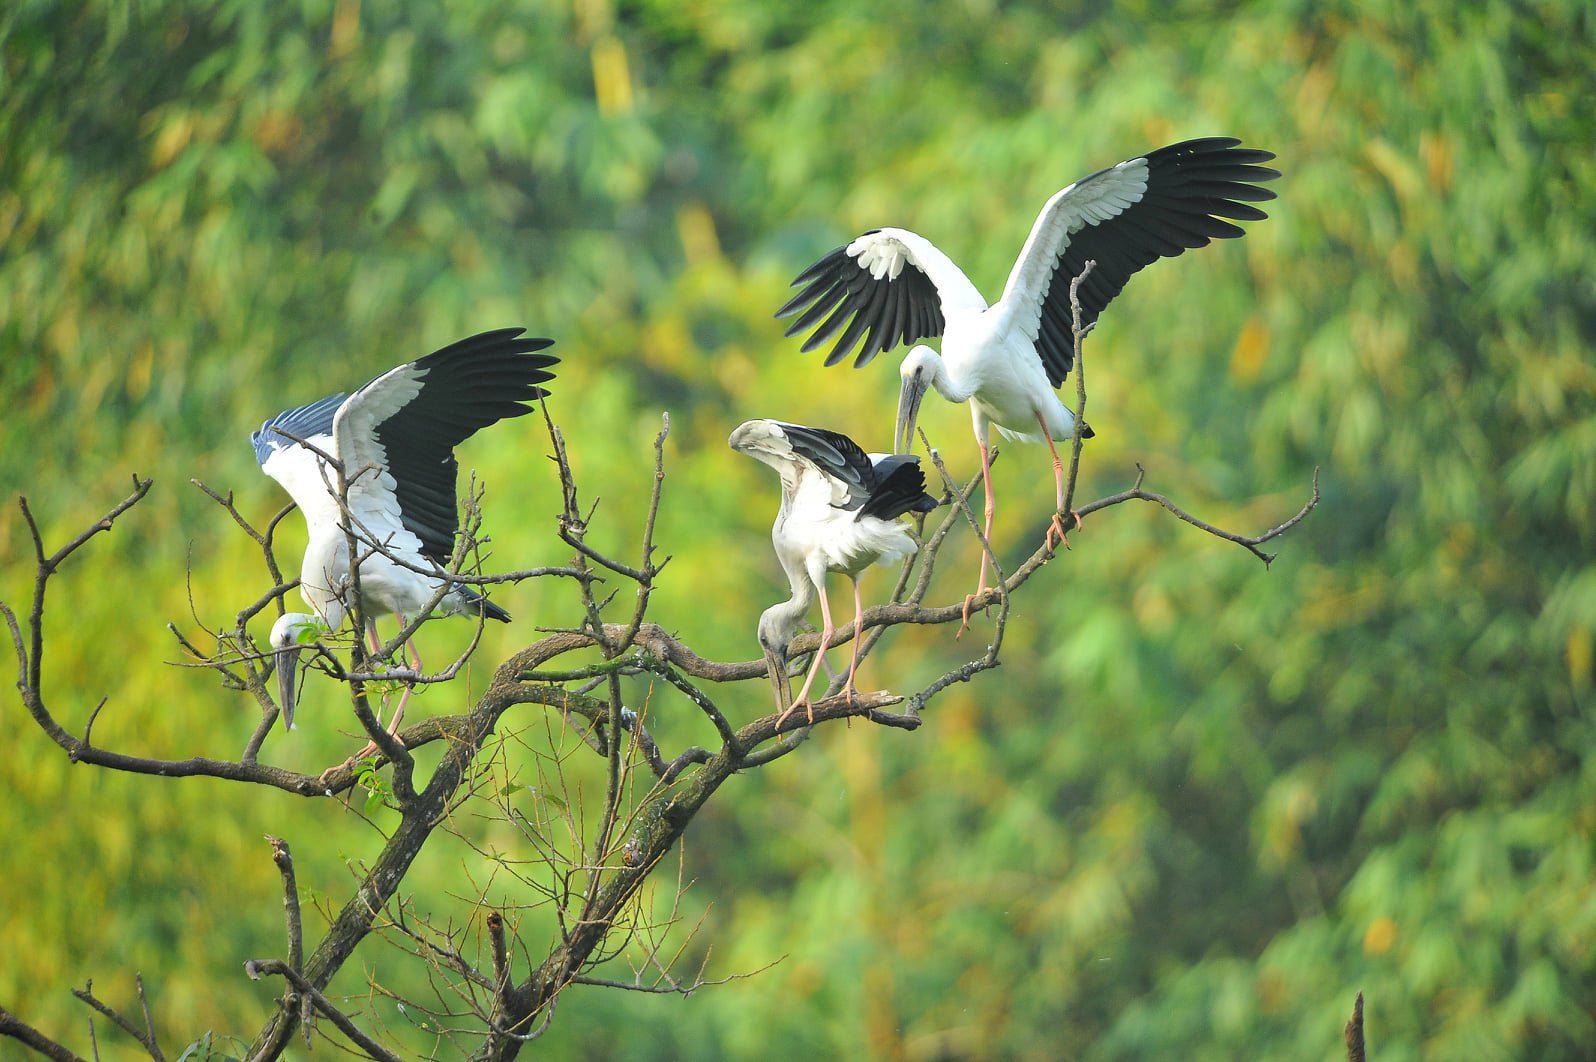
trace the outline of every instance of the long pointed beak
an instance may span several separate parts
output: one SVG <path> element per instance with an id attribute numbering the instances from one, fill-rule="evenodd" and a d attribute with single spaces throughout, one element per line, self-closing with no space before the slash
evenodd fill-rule
<path id="1" fill-rule="evenodd" d="M 918 413 L 926 391 L 926 386 L 919 378 L 919 374 L 903 379 L 897 410 L 894 437 L 896 454 L 906 454 L 911 453 Z"/>
<path id="2" fill-rule="evenodd" d="M 286 730 L 294 730 L 294 714 L 298 658 L 301 651 L 297 646 L 278 651 L 276 665 L 279 699 Z"/>
<path id="3" fill-rule="evenodd" d="M 784 654 L 766 648 L 764 655 L 768 675 L 771 681 L 779 713 L 784 713 L 791 707 L 791 693 L 787 678 L 786 669 L 787 660 Z"/>

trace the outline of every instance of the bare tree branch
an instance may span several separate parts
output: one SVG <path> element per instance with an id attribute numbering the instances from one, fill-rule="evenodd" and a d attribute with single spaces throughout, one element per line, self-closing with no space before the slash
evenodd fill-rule
<path id="1" fill-rule="evenodd" d="M 7 1037 L 15 1040 L 39 1054 L 56 1062 L 87 1062 L 83 1058 L 57 1042 L 51 1039 L 4 1008 L 0 1006 L 0 1037 Z"/>
<path id="2" fill-rule="evenodd" d="M 142 1030 L 129 1018 L 96 997 L 92 992 L 92 980 L 87 981 L 84 988 L 71 990 L 74 996 L 111 1021 L 141 1044 L 148 1056 L 156 1062 L 165 1062 L 165 1057 L 158 1045 L 151 1020 L 147 1002 L 144 997 L 142 978 L 137 978 L 139 995 L 147 1027 Z"/>
<path id="3" fill-rule="evenodd" d="M 273 862 L 278 868 L 283 881 L 285 922 L 288 936 L 288 965 L 297 972 L 302 966 L 303 937 L 298 892 L 292 856 L 287 842 L 280 838 L 268 835 L 266 839 L 271 847 Z"/>
<path id="4" fill-rule="evenodd" d="M 385 1062 L 403 1062 L 402 1057 L 386 1049 L 366 1035 L 351 1019 L 329 1001 L 318 989 L 285 963 L 279 960 L 251 960 L 245 964 L 246 973 L 254 980 L 264 976 L 281 976 L 290 984 L 295 992 L 303 995 L 347 1037 L 370 1057 Z M 252 1061 L 264 1057 L 258 1052 L 251 1055 Z"/>

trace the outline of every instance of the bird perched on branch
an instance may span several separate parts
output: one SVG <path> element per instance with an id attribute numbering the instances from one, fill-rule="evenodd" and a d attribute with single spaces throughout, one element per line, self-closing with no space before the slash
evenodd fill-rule
<path id="1" fill-rule="evenodd" d="M 1089 261 L 1096 264 L 1079 288 L 1082 329 L 1088 329 L 1134 273 L 1155 260 L 1245 233 L 1228 219 L 1258 221 L 1268 216 L 1250 203 L 1275 199 L 1275 193 L 1259 185 L 1280 175 L 1260 164 L 1275 158 L 1271 152 L 1240 147 L 1237 138 L 1219 137 L 1178 142 L 1084 177 L 1055 194 L 1043 208 L 997 302 L 990 307 L 964 273 L 938 248 L 914 232 L 896 228 L 874 229 L 819 259 L 792 282 L 803 288 L 775 313 L 778 318 L 798 315 L 786 332 L 789 337 L 813 329 L 801 349 L 807 352 L 837 337 L 824 364 L 843 362 L 859 343 L 856 368 L 898 345 L 941 336 L 941 355 L 925 345 L 913 347 L 903 361 L 895 435 L 897 452 L 909 452 L 921 401 L 929 388 L 953 402 L 969 402 L 982 464 L 986 536 L 990 540 L 994 508 L 988 434 L 994 425 L 1005 438 L 1046 442 L 1053 456 L 1057 505 L 1043 545 L 1050 548 L 1064 539 L 1064 470 L 1054 441 L 1073 439 L 1076 416 L 1055 394 L 1075 360 L 1070 286 Z M 986 590 L 987 559 L 984 552 L 976 595 Z M 1082 437 L 1095 434 L 1082 423 Z"/>
<path id="2" fill-rule="evenodd" d="M 451 559 L 459 526 L 456 495 L 457 463 L 452 449 L 485 426 L 533 411 L 528 404 L 544 397 L 558 357 L 541 353 L 553 340 L 523 336 L 523 328 L 506 328 L 469 337 L 378 376 L 347 397 L 340 393 L 276 415 L 251 436 L 260 468 L 287 490 L 305 517 L 309 538 L 300 573 L 300 593 L 312 613 L 286 613 L 273 624 L 269 643 L 276 653 L 279 691 L 286 727 L 293 728 L 297 659 L 303 646 L 338 630 L 353 610 L 350 539 L 353 534 L 362 612 L 376 650 L 375 616 L 392 613 L 406 626 L 448 582 L 435 611 L 440 615 L 466 614 L 508 621 L 509 614 L 467 585 L 449 581 L 440 571 Z M 388 727 L 396 732 L 410 691 L 407 687 Z M 407 647 L 418 671 L 421 661 L 412 639 Z"/>
<path id="3" fill-rule="evenodd" d="M 768 420 L 751 420 L 739 426 L 730 436 L 729 445 L 774 469 L 781 478 L 782 498 L 771 533 L 777 556 L 790 584 L 791 598 L 764 611 L 758 625 L 758 634 L 781 712 L 777 726 L 802 705 L 814 721 L 809 695 L 834 630 L 825 588 L 826 572 L 844 573 L 852 584 L 855 608 L 853 650 L 844 690 L 851 703 L 863 630 L 859 577 L 871 564 L 889 564 L 914 554 L 919 544 L 898 517 L 907 513 L 932 511 L 940 503 L 925 492 L 925 479 L 916 456 L 867 454 L 852 440 L 837 432 Z M 820 645 L 797 698 L 789 701 L 786 683 L 787 648 L 795 629 L 818 593 L 823 617 Z"/>

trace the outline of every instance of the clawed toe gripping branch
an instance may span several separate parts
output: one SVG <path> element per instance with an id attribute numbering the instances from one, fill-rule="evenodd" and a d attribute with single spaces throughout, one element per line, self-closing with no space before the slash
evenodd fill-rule
<path id="1" fill-rule="evenodd" d="M 852 718 L 912 731 L 938 693 L 996 666 L 1017 592 L 1055 556 L 1052 536 L 1007 573 L 967 501 L 979 478 L 959 484 L 931 451 L 950 506 L 920 527 L 921 549 L 902 566 L 889 600 L 834 631 L 832 647 L 859 639 L 858 657 L 868 656 L 899 625 L 968 625 L 973 613 L 991 610 L 992 634 L 983 652 L 908 691 L 844 692 L 842 674 L 803 712 L 782 719 L 762 660 L 714 662 L 647 617 L 667 564 L 653 538 L 666 478 L 667 417 L 654 442 L 648 506 L 629 561 L 593 543 L 599 504 L 583 507 L 562 431 L 547 422 L 563 500 L 555 531 L 573 553 L 568 565 L 491 575 L 480 573 L 480 492 L 468 493 L 463 530 L 450 564 L 428 574 L 441 580 L 434 606 L 452 583 L 493 584 L 543 578 L 572 580 L 580 592 L 577 623 L 545 633 L 498 665 L 486 687 L 454 712 L 422 719 L 389 736 L 368 701 L 372 687 L 448 682 L 467 665 L 477 641 L 442 671 L 424 674 L 401 655 L 427 614 L 412 616 L 397 635 L 372 651 L 360 636 L 327 640 L 315 650 L 313 684 L 341 683 L 391 780 L 374 794 L 397 816 L 375 858 L 363 864 L 341 907 L 326 909 L 327 930 L 308 942 L 288 844 L 273 837 L 271 854 L 283 876 L 287 952 L 251 961 L 247 974 L 282 986 L 246 1054 L 254 1060 L 278 1057 L 297 1032 L 336 1037 L 372 1058 L 395 1058 L 369 1014 L 340 1010 L 327 989 L 365 939 L 374 933 L 427 967 L 438 999 L 402 1001 L 415 1013 L 448 1016 L 438 1027 L 475 1059 L 509 1059 L 548 1028 L 561 992 L 573 984 L 686 995 L 712 984 L 702 966 L 685 978 L 673 972 L 695 930 L 640 899 L 652 888 L 681 890 L 686 876 L 661 874 L 689 822 L 733 775 L 769 765 L 798 749 L 817 726 Z M 272 727 L 279 717 L 270 682 L 274 661 L 257 640 L 265 618 L 281 614 L 294 582 L 285 579 L 274 554 L 274 536 L 288 508 L 257 530 L 227 495 L 199 486 L 257 546 L 272 587 L 239 610 L 230 630 L 174 630 L 186 665 L 216 673 L 225 692 L 252 701 L 261 715 L 238 760 L 161 758 L 100 747 L 91 738 L 97 713 L 122 710 L 115 697 L 86 709 L 81 735 L 70 733 L 46 695 L 43 667 L 47 595 L 67 561 L 146 498 L 152 481 L 135 477 L 130 494 L 60 548 L 50 551 L 25 499 L 20 506 L 34 545 L 33 597 L 20 614 L 0 602 L 18 664 L 20 698 L 34 721 L 74 762 L 157 777 L 200 776 L 270 786 L 307 797 L 342 795 L 377 776 L 369 764 L 349 764 L 320 775 L 262 761 L 295 759 L 294 740 Z M 466 888 L 476 902 L 457 920 L 438 921 L 403 888 L 412 863 L 439 830 L 464 840 L 481 858 Z M 1260 547 L 1300 523 L 1318 502 L 1318 489 L 1293 517 L 1257 536 L 1243 536 L 1202 521 L 1136 480 L 1130 488 L 1072 508 L 1082 448 L 1076 435 L 1066 478 L 1059 528 L 1128 501 L 1152 501 L 1191 525 L 1272 561 Z M 972 529 L 996 580 L 971 598 L 928 605 L 935 573 L 960 524 Z M 651 728 L 665 714 L 690 713 L 703 727 L 698 742 L 667 750 Z M 71 1051 L 0 1009 L 0 1032 L 50 1057 L 75 1058 Z M 163 1058 L 147 1014 L 142 1029 L 83 990 L 85 1001 L 157 1058 Z M 788 666 L 801 675 L 806 654 L 827 649 L 810 633 L 789 646 Z M 483 819 L 507 825 L 517 841 L 510 852 L 483 840 Z M 384 547 L 349 521 L 352 556 Z M 630 962 L 630 977 L 598 977 L 597 968 Z M 357 631 L 363 630 L 358 584 L 350 588 Z M 1085 383 L 1077 373 L 1077 423 L 1084 409 Z M 445 696 L 465 696 L 458 683 Z"/>

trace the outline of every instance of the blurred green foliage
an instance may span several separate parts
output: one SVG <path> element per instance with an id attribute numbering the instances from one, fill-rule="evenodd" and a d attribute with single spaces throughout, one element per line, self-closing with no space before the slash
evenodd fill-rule
<path id="1" fill-rule="evenodd" d="M 1270 568 L 1145 506 L 1103 513 L 1020 598 L 1001 673 L 945 693 L 918 734 L 833 728 L 789 760 L 731 784 L 687 834 L 685 909 L 709 978 L 776 967 L 685 1000 L 583 988 L 566 994 L 539 1057 L 1200 1058 L 1335 1057 L 1354 992 L 1364 990 L 1376 1058 L 1587 1058 L 1596 1047 L 1596 730 L 1591 713 L 1596 609 L 1596 130 L 1589 106 L 1596 10 L 1582 0 L 1001 5 L 941 0 L 903 9 L 830 0 L 798 4 L 305 0 L 291 5 L 17 1 L 0 19 L 0 484 L 29 498 L 55 541 L 99 515 L 139 472 L 156 476 L 156 494 L 63 575 L 49 616 L 48 694 L 70 730 L 107 694 L 97 740 L 148 755 L 238 754 L 254 712 L 179 659 L 163 625 L 220 624 L 267 588 L 240 534 L 185 479 L 200 477 L 264 521 L 284 499 L 254 468 L 246 434 L 272 412 L 349 386 L 471 331 L 516 323 L 555 337 L 565 360 L 553 402 L 587 496 L 602 496 L 596 545 L 635 551 L 660 411 L 673 418 L 659 539 L 673 556 L 654 616 L 712 657 L 750 658 L 757 612 L 783 592 L 767 540 L 775 484 L 723 444 L 741 419 L 770 415 L 836 427 L 884 449 L 895 382 L 890 364 L 825 371 L 770 319 L 790 277 L 825 249 L 872 225 L 902 224 L 935 239 L 993 296 L 1045 197 L 1088 171 L 1183 136 L 1234 134 L 1279 153 L 1281 199 L 1245 239 L 1155 266 L 1129 286 L 1086 348 L 1093 440 L 1082 472 L 1085 497 L 1122 488 L 1142 463 L 1152 485 L 1222 525 L 1259 531 L 1294 510 L 1321 465 L 1324 502 Z M 241 976 L 242 960 L 282 952 L 279 888 L 262 833 L 288 837 L 307 893 L 336 905 L 380 838 L 345 807 L 205 781 L 168 782 L 71 767 L 12 700 L 1 762 L 0 1002 L 67 1040 L 83 1030 L 74 984 L 126 1003 L 142 970 L 167 1038 L 254 1034 L 276 991 Z M 530 419 L 495 427 L 461 453 L 484 479 L 497 567 L 560 562 L 548 441 Z M 449 711 L 538 626 L 574 623 L 575 590 L 545 581 L 497 593 L 519 622 L 489 637 L 472 674 L 411 709 Z M 418 1054 L 435 1033 L 366 981 L 420 989 L 417 964 L 373 939 L 335 987 Z M 1042 451 L 1014 446 L 998 466 L 999 540 L 1010 557 L 1041 536 L 1052 488 Z M 270 739 L 267 755 L 308 770 L 343 756 L 352 720 L 326 684 L 307 690 L 302 730 Z M 972 654 L 941 631 L 895 634 L 865 665 L 865 686 L 907 686 Z M 419 862 L 409 885 L 443 916 L 466 911 L 481 857 L 444 844 Z M 0 595 L 15 604 L 29 593 L 31 544 L 11 504 L 0 509 Z M 958 474 L 974 469 L 965 413 L 944 406 L 925 422 Z M 694 713 L 662 692 L 651 706 L 668 741 L 694 740 Z M 967 545 L 938 596 L 962 595 L 976 555 Z M 470 632 L 428 629 L 434 660 Z M 768 709 L 750 683 L 740 710 Z"/>

